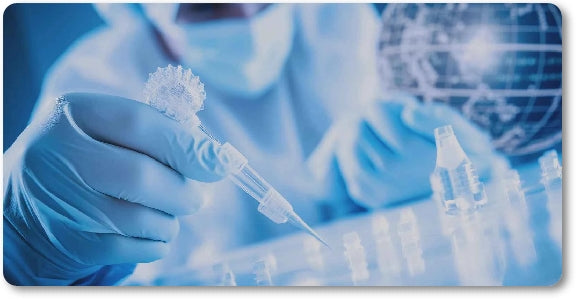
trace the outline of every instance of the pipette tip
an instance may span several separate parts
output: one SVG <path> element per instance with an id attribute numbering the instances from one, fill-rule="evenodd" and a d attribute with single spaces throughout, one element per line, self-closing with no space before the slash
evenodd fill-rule
<path id="1" fill-rule="evenodd" d="M 329 244 L 325 241 L 310 227 L 297 215 L 295 213 L 291 213 L 289 217 L 289 222 L 297 227 L 298 227 L 306 232 L 328 248 L 328 249 L 332 250 L 332 248 L 328 245 Z"/>

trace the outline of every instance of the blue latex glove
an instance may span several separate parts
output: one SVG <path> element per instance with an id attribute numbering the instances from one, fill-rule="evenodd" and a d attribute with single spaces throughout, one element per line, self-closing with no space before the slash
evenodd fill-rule
<path id="1" fill-rule="evenodd" d="M 131 272 L 135 263 L 155 261 L 166 255 L 179 227 L 177 216 L 191 214 L 202 206 L 198 181 L 209 182 L 220 180 L 234 168 L 227 153 L 196 128 L 187 129 L 145 104 L 123 98 L 92 94 L 72 94 L 61 98 L 53 111 L 40 113 L 4 155 L 4 275 L 11 284 L 27 285 L 114 284 Z"/>
<path id="2" fill-rule="evenodd" d="M 357 117 L 348 121 L 340 127 L 339 136 L 335 143 L 335 152 L 337 167 L 343 179 L 349 196 L 362 206 L 372 208 L 386 206 L 402 201 L 425 196 L 431 193 L 429 177 L 435 166 L 436 152 L 433 130 L 440 126 L 451 124 L 464 149 L 476 167 L 481 177 L 486 178 L 490 173 L 490 163 L 493 153 L 489 136 L 464 118 L 461 114 L 445 104 L 437 103 L 418 104 L 413 98 L 404 98 L 403 101 L 381 101 L 373 103 Z"/>

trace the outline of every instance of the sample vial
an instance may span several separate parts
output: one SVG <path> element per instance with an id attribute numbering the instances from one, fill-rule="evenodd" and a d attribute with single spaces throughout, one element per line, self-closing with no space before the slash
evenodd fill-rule
<path id="1" fill-rule="evenodd" d="M 273 286 L 272 278 L 272 274 L 276 268 L 276 263 L 274 255 L 269 255 L 261 258 L 254 263 L 253 268 L 253 274 L 255 275 L 255 279 L 256 285 L 261 286 Z"/>
<path id="2" fill-rule="evenodd" d="M 562 243 L 562 167 L 559 162 L 558 155 L 554 149 L 546 152 L 539 158 L 539 162 L 541 171 L 541 183 L 544 185 L 548 200 L 547 207 L 550 216 L 549 233 L 556 243 L 561 247 Z"/>
<path id="3" fill-rule="evenodd" d="M 392 241 L 389 228 L 389 223 L 386 217 L 379 214 L 377 214 L 372 217 L 372 231 L 373 239 L 376 245 L 378 267 L 381 274 L 390 275 L 399 274 L 401 271 L 401 258 Z"/>
<path id="4" fill-rule="evenodd" d="M 459 279 L 461 285 L 470 286 L 497 286 L 502 284 L 503 276 L 506 263 L 501 242 L 485 230 L 486 226 L 478 214 L 466 216 L 459 224 L 457 228 L 452 232 L 451 237 L 452 255 Z"/>
<path id="5" fill-rule="evenodd" d="M 437 150 L 436 166 L 430 178 L 432 188 L 436 199 L 441 202 L 442 206 L 447 214 L 454 214 L 469 213 L 486 204 L 487 201 L 484 186 L 479 180 L 476 170 L 468 157 L 460 145 L 455 135 L 451 126 L 447 125 L 442 127 L 436 128 L 434 132 Z"/>
<path id="6" fill-rule="evenodd" d="M 216 275 L 219 279 L 219 285 L 222 286 L 237 286 L 235 275 L 226 263 L 219 263 L 214 266 L 213 269 Z"/>
<path id="7" fill-rule="evenodd" d="M 520 211 L 525 218 L 529 217 L 528 216 L 528 212 L 527 205 L 524 192 L 523 192 L 520 178 L 518 172 L 515 170 L 508 170 L 505 174 L 504 181 L 505 187 L 506 199 L 513 210 L 514 209 Z"/>
<path id="8" fill-rule="evenodd" d="M 365 250 L 362 244 L 359 236 L 357 232 L 350 232 L 343 235 L 343 244 L 345 249 L 344 253 L 347 259 L 349 268 L 351 272 L 352 281 L 356 284 L 360 282 L 368 280 L 370 276 L 368 268 Z"/>
<path id="9" fill-rule="evenodd" d="M 527 266 L 534 262 L 536 258 L 535 248 L 529 222 L 529 214 L 524 192 L 522 189 L 520 178 L 517 171 L 511 169 L 504 172 L 503 180 L 506 199 L 506 204 L 503 208 L 502 214 L 511 247 L 514 254 L 514 259 L 518 262 L 520 266 Z"/>
<path id="10" fill-rule="evenodd" d="M 397 232 L 401 242 L 402 254 L 407 265 L 409 274 L 412 276 L 423 273 L 426 267 L 425 262 L 422 256 L 423 253 L 420 242 L 420 234 L 418 227 L 416 216 L 411 208 L 403 209 L 397 226 Z"/>
<path id="11" fill-rule="evenodd" d="M 311 237 L 306 236 L 303 241 L 304 254 L 309 265 L 313 270 L 320 271 L 324 271 L 324 259 L 321 250 L 323 246 L 320 242 L 315 239 Z"/>

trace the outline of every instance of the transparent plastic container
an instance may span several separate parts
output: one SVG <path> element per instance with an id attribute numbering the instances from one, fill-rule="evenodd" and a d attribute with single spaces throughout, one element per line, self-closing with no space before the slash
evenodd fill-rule
<path id="1" fill-rule="evenodd" d="M 475 168 L 466 154 L 463 150 L 458 141 L 451 126 L 447 125 L 442 127 L 436 128 L 434 132 L 437 150 L 437 154 L 436 167 L 430 178 L 431 184 L 435 197 L 441 204 L 447 214 L 454 214 L 469 213 L 485 205 L 487 201 L 483 183 L 480 182 Z"/>

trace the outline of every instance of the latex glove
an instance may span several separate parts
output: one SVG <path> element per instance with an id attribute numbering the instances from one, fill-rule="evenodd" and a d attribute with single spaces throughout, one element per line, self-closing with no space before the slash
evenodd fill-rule
<path id="1" fill-rule="evenodd" d="M 149 262 L 165 257 L 179 228 L 177 216 L 191 214 L 200 208 L 203 200 L 198 191 L 199 182 L 211 182 L 222 179 L 234 166 L 230 163 L 228 153 L 197 129 L 186 129 L 153 108 L 133 100 L 96 94 L 71 94 L 62 98 L 51 112 L 41 112 L 4 155 L 4 275 L 11 284 L 25 285 L 113 284 L 131 272 L 134 263 Z"/>
<path id="2" fill-rule="evenodd" d="M 475 165 L 481 177 L 486 178 L 490 172 L 490 161 L 493 155 L 489 136 L 464 118 L 461 114 L 445 104 L 437 103 L 420 104 L 411 98 L 404 98 L 403 101 L 380 101 L 371 105 L 358 117 L 348 121 L 341 128 L 335 147 L 336 162 L 350 197 L 362 206 L 372 208 L 391 205 L 399 202 L 429 195 L 431 191 L 429 177 L 435 167 L 436 150 L 433 132 L 435 128 L 450 124 L 454 127 L 455 133 L 465 151 Z"/>

